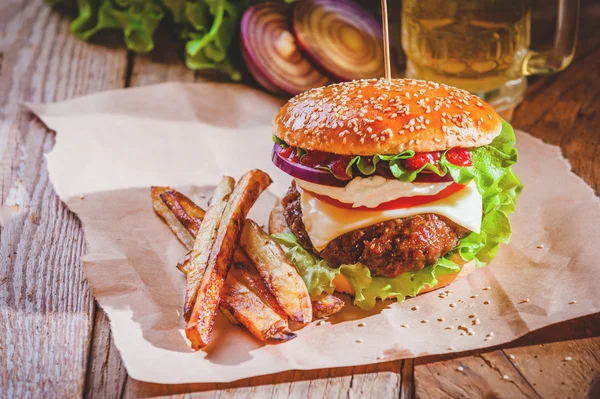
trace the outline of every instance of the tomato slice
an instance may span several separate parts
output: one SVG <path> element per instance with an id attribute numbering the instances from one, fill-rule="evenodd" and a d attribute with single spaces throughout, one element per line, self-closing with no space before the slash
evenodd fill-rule
<path id="1" fill-rule="evenodd" d="M 315 193 L 306 189 L 312 195 L 318 199 L 329 204 L 340 208 L 369 211 L 378 210 L 388 210 L 408 208 L 418 206 L 437 201 L 450 196 L 463 189 L 466 185 L 455 183 L 451 184 L 435 195 L 424 196 L 402 197 L 381 204 L 375 208 L 370 208 L 363 206 L 354 208 L 351 204 L 342 202 L 327 196 Z"/>

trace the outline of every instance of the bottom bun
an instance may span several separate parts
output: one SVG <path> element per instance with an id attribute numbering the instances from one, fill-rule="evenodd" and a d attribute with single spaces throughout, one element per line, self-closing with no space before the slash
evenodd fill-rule
<path id="1" fill-rule="evenodd" d="M 418 294 L 426 293 L 444 287 L 461 278 L 467 275 L 476 269 L 475 261 L 465 262 L 458 254 L 454 254 L 450 259 L 458 265 L 461 269 L 456 272 L 439 277 L 436 285 L 432 287 L 425 286 L 420 290 Z M 283 213 L 283 208 L 278 200 L 270 214 L 268 228 L 270 234 L 276 234 L 290 231 Z M 342 293 L 348 294 L 352 296 L 355 294 L 354 289 L 347 277 L 341 274 L 337 274 L 333 281 L 336 288 L 335 290 Z"/>

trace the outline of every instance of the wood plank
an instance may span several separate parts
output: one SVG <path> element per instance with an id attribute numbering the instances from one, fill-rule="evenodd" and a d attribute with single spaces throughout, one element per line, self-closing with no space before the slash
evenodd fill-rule
<path id="1" fill-rule="evenodd" d="M 133 87 L 166 82 L 170 81 L 193 82 L 197 80 L 195 72 L 186 68 L 184 64 L 183 49 L 174 40 L 169 33 L 164 32 L 156 37 L 155 49 L 150 55 L 136 55 L 131 58 L 131 63 L 130 67 L 132 71 L 129 86 Z"/>
<path id="2" fill-rule="evenodd" d="M 102 309 L 98 308 L 95 315 L 92 344 L 89 356 L 84 396 L 90 398 L 118 398 L 122 396 L 127 378 L 127 373 L 121 359 L 120 355 L 113 342 L 108 318 Z"/>
<path id="3" fill-rule="evenodd" d="M 42 1 L 6 0 L 0 4 L 0 63 L 0 102 L 2 113 L 0 124 L 0 208 L 18 210 L 11 220 L 2 218 L 3 226 L 0 231 L 0 384 L 3 393 L 10 397 L 67 397 L 82 396 L 94 308 L 91 295 L 82 273 L 80 258 L 84 248 L 84 240 L 79 222 L 57 198 L 49 182 L 42 155 L 54 145 L 54 136 L 37 120 L 19 106 L 22 101 L 47 102 L 122 86 L 126 69 L 126 53 L 122 50 L 85 44 L 75 40 L 69 32 L 66 18 L 50 10 Z M 99 58 L 107 68 L 98 68 Z"/>
<path id="4" fill-rule="evenodd" d="M 125 398 L 187 394 L 186 397 L 201 398 L 263 398 L 267 397 L 276 398 L 299 398 L 314 397 L 343 398 L 352 397 L 397 398 L 400 394 L 400 368 L 401 362 L 389 362 L 383 364 L 320 370 L 304 371 L 291 371 L 268 376 L 262 376 L 238 381 L 228 384 L 192 384 L 168 385 L 141 383 L 132 379 L 128 380 L 125 394 Z"/>
<path id="5" fill-rule="evenodd" d="M 591 389 L 597 389 L 600 382 L 600 337 L 586 339 L 574 340 L 564 342 L 543 344 L 527 347 L 515 348 L 503 351 L 509 354 L 509 359 L 513 365 L 519 372 L 543 398 L 560 398 L 599 397 L 592 395 Z"/>
<path id="6" fill-rule="evenodd" d="M 454 357 L 432 363 L 422 363 L 421 359 L 416 359 L 415 376 L 416 398 L 427 398 L 431 397 L 442 398 L 502 397 L 511 398 L 540 398 L 539 394 L 534 390 L 501 351 L 487 352 L 470 356 Z"/>

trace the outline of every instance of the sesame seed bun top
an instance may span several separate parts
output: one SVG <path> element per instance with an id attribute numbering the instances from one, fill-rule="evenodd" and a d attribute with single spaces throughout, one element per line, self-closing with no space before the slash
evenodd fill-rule
<path id="1" fill-rule="evenodd" d="M 502 120 L 492 107 L 474 95 L 454 87 L 427 81 L 407 79 L 366 79 L 335 84 L 310 90 L 291 99 L 280 109 L 274 121 L 274 134 L 292 146 L 307 149 L 347 155 L 395 154 L 410 149 L 416 152 L 441 151 L 454 147 L 476 147 L 489 144 L 501 131 Z"/>

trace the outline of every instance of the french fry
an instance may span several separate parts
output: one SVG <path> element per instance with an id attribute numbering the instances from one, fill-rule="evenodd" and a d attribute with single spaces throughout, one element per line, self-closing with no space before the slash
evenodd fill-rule
<path id="1" fill-rule="evenodd" d="M 242 283 L 252 291 L 272 309 L 285 320 L 287 320 L 287 315 L 280 306 L 265 284 L 261 277 L 253 265 L 249 262 L 245 262 L 241 263 L 234 260 L 233 268 L 229 271 L 235 275 L 236 279 Z M 240 250 L 235 253 L 244 253 Z"/>
<path id="2" fill-rule="evenodd" d="M 197 236 L 201 223 L 205 216 L 206 212 L 185 195 L 175 190 L 168 190 L 159 195 L 160 197 L 167 207 L 172 211 L 175 216 L 193 237 Z"/>
<path id="3" fill-rule="evenodd" d="M 182 243 L 187 249 L 192 249 L 194 244 L 194 238 L 183 225 L 169 208 L 163 201 L 160 196 L 171 189 L 168 187 L 151 186 L 151 195 L 153 207 L 155 211 L 160 217 L 164 219 L 167 224 Z"/>
<path id="4" fill-rule="evenodd" d="M 193 251 L 189 250 L 184 256 L 183 258 L 179 260 L 176 266 L 179 270 L 187 276 L 188 271 L 191 266 L 191 263 Z"/>
<path id="5" fill-rule="evenodd" d="M 192 251 L 188 251 L 184 257 L 179 261 L 177 266 L 179 270 L 186 274 L 189 269 L 190 270 L 192 257 L 191 258 Z M 220 308 L 222 314 L 228 319 L 231 324 L 235 325 L 239 325 L 240 323 L 231 313 L 231 312 L 221 305 Z M 229 306 L 235 308 L 235 303 Z"/>
<path id="6" fill-rule="evenodd" d="M 212 200 L 205 219 L 202 224 L 194 246 L 194 252 L 200 252 L 200 256 L 194 256 L 194 266 L 190 272 L 202 268 L 206 270 L 198 287 L 193 310 L 190 315 L 186 328 L 186 335 L 191 342 L 194 349 L 200 349 L 208 344 L 210 335 L 225 283 L 226 277 L 236 248 L 238 244 L 242 226 L 248 212 L 259 196 L 271 182 L 270 176 L 259 170 L 253 170 L 244 174 L 229 197 L 220 222 L 216 236 L 211 241 L 203 241 L 201 237 L 211 213 L 215 199 Z M 206 260 L 202 255 L 207 252 L 207 245 L 213 243 L 210 249 L 210 257 Z M 190 277 L 188 272 L 188 282 Z"/>
<path id="7" fill-rule="evenodd" d="M 293 265 L 278 244 L 252 220 L 247 219 L 240 240 L 240 245 L 253 263 L 271 293 L 281 307 L 291 319 L 301 324 L 312 322 L 312 306 L 306 286 Z"/>
<path id="8" fill-rule="evenodd" d="M 184 319 L 188 321 L 193 310 L 199 288 L 201 284 L 214 243 L 217 237 L 218 229 L 219 225 L 227 204 L 227 200 L 233 190 L 234 184 L 234 180 L 229 177 L 224 177 L 216 188 L 204 220 L 199 229 L 195 241 L 191 257 L 192 258 L 187 275 L 186 288 L 184 306 Z"/>
<path id="9" fill-rule="evenodd" d="M 336 313 L 341 310 L 344 306 L 344 301 L 337 297 L 327 293 L 323 293 L 315 297 L 311 298 L 311 302 L 313 311 L 313 318 L 325 318 L 330 316 Z"/>
<path id="10" fill-rule="evenodd" d="M 269 234 L 277 234 L 286 232 L 290 232 L 287 222 L 284 215 L 284 209 L 279 200 L 277 200 L 276 204 L 270 214 L 268 224 L 268 230 Z"/>
<path id="11" fill-rule="evenodd" d="M 268 342 L 277 341 L 281 342 L 296 338 L 295 334 L 289 331 L 286 319 L 282 318 L 272 309 L 263 302 L 246 287 L 237 280 L 232 274 L 228 274 L 226 282 L 221 298 L 221 306 L 225 308 L 251 332 L 255 336 L 263 342 Z"/>

